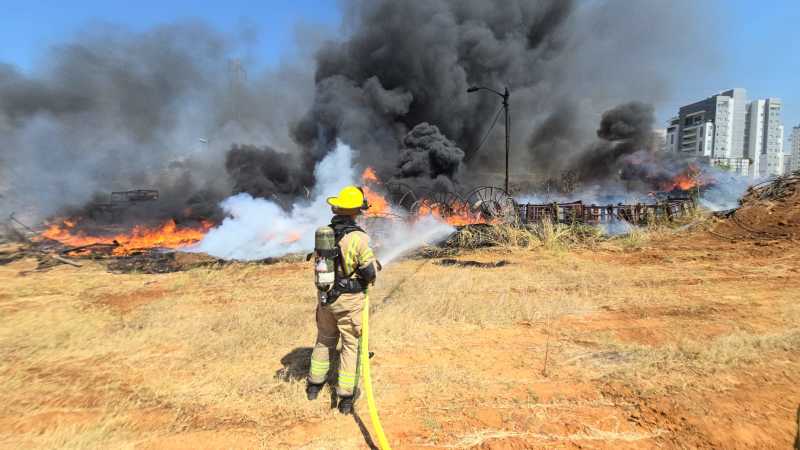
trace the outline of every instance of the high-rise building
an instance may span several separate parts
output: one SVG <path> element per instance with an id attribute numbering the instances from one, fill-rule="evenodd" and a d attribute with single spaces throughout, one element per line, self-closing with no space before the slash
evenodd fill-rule
<path id="1" fill-rule="evenodd" d="M 751 172 L 754 177 L 764 177 L 780 175 L 784 174 L 783 145 L 783 128 L 781 116 L 782 102 L 775 97 L 762 100 L 756 100 L 749 104 L 748 119 L 748 157 L 752 162 Z"/>
<path id="2" fill-rule="evenodd" d="M 789 162 L 785 162 L 786 173 L 795 171 L 800 170 L 800 125 L 792 128 L 792 131 L 790 139 L 790 155 Z"/>
<path id="3" fill-rule="evenodd" d="M 668 152 L 677 153 L 678 151 L 679 132 L 680 128 L 679 124 L 680 121 L 678 116 L 672 118 L 666 123 L 665 146 L 665 150 Z"/>
<path id="4" fill-rule="evenodd" d="M 748 103 L 745 89 L 735 88 L 724 91 L 700 101 L 679 108 L 679 115 L 666 123 L 666 149 L 689 157 L 704 158 L 710 163 L 744 175 L 760 177 L 783 174 L 784 166 L 782 147 L 781 101 L 775 97 Z"/>
<path id="5" fill-rule="evenodd" d="M 744 136 L 746 93 L 744 89 L 736 88 L 715 95 L 695 103 L 680 108 L 678 118 L 679 134 L 680 138 L 678 148 L 679 153 L 694 156 L 702 156 L 710 158 L 742 158 L 744 153 Z"/>

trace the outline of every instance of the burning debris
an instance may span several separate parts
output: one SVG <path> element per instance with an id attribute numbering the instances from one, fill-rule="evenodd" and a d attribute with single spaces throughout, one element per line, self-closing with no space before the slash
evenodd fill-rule
<path id="1" fill-rule="evenodd" d="M 189 256 L 173 251 L 198 243 L 211 227 L 210 223 L 202 224 L 200 228 L 191 228 L 179 227 L 173 222 L 168 222 L 160 227 L 151 228 L 143 227 L 135 227 L 129 233 L 108 234 L 109 230 L 104 228 L 103 234 L 91 235 L 70 219 L 64 219 L 57 223 L 53 223 L 40 230 L 29 227 L 17 220 L 12 214 L 6 227 L 15 231 L 13 235 L 22 245 L 12 251 L 0 253 L 0 264 L 5 264 L 31 256 L 37 259 L 37 270 L 43 270 L 61 264 L 66 264 L 78 267 L 83 266 L 75 259 L 107 260 L 111 271 L 135 271 L 145 273 L 162 273 L 191 268 L 203 264 L 212 264 L 220 260 L 204 255 Z"/>
<path id="2" fill-rule="evenodd" d="M 553 223 L 594 225 L 620 223 L 639 225 L 676 219 L 690 213 L 695 206 L 691 196 L 675 197 L 649 204 L 586 205 L 582 202 L 537 204 L 531 203 L 519 204 L 502 189 L 494 187 L 479 187 L 463 196 L 453 192 L 421 189 L 410 196 L 416 200 L 406 206 L 392 202 L 386 185 L 382 183 L 373 169 L 369 167 L 361 173 L 361 183 L 370 208 L 361 220 L 362 225 L 376 238 L 376 247 L 380 249 L 382 241 L 388 242 L 420 225 L 436 231 L 439 223 L 454 226 L 468 226 L 504 224 L 523 226 L 547 221 Z M 154 227 L 137 225 L 124 232 L 114 232 L 115 226 L 98 227 L 94 222 L 83 223 L 81 218 L 65 218 L 52 221 L 34 237 L 29 240 L 35 252 L 50 255 L 56 261 L 71 264 L 65 257 L 103 259 L 117 258 L 108 266 L 112 270 L 135 270 L 154 273 L 167 272 L 186 265 L 176 263 L 175 250 L 202 249 L 206 238 L 217 232 L 212 222 L 202 221 L 195 226 L 178 225 L 171 220 Z M 281 233 L 277 228 L 255 236 L 258 241 L 281 250 L 275 254 L 289 253 L 288 248 L 302 249 L 303 229 L 291 228 L 297 225 L 296 219 L 287 218 L 286 229 Z M 149 191 L 127 191 L 126 198 L 155 200 Z M 426 235 L 427 231 L 416 230 L 415 235 Z M 259 199 L 267 207 L 281 209 L 276 205 L 272 206 Z M 235 219 L 236 210 L 231 210 Z M 422 220 L 431 219 L 433 223 Z"/>
<path id="3" fill-rule="evenodd" d="M 313 228 L 327 219 L 329 208 L 323 201 L 343 183 L 355 178 L 351 148 L 340 143 L 336 151 L 322 160 L 312 175 L 318 182 L 308 199 L 296 203 L 288 208 L 277 199 L 254 198 L 245 192 L 230 198 L 221 204 L 228 217 L 219 222 L 203 220 L 178 223 L 171 219 L 154 225 L 103 223 L 82 215 L 49 220 L 31 241 L 37 251 L 63 258 L 85 258 L 118 259 L 114 270 L 135 267 L 145 271 L 171 271 L 174 251 L 204 252 L 222 259 L 260 260 L 307 250 Z M 677 219 L 694 209 L 693 197 L 668 195 L 666 199 L 656 198 L 650 203 L 596 205 L 581 202 L 520 203 L 499 187 L 483 186 L 461 194 L 441 184 L 436 188 L 416 187 L 393 181 L 384 184 L 374 168 L 368 167 L 360 173 L 359 180 L 370 208 L 361 219 L 362 226 L 374 236 L 378 250 L 384 242 L 387 249 L 422 245 L 431 240 L 443 239 L 457 227 L 487 225 L 527 226 L 541 222 L 595 225 L 615 224 L 640 225 Z M 113 203 L 158 204 L 158 190 L 116 191 L 111 197 Z M 235 159 L 245 161 L 272 155 L 269 150 L 240 148 Z M 673 185 L 682 188 L 684 177 L 699 186 L 700 175 L 690 167 L 689 172 L 677 174 Z M 230 163 L 230 167 L 239 167 L 241 179 L 259 179 L 258 175 L 249 174 L 247 164 Z M 150 259 L 156 269 L 148 267 L 143 262 Z M 432 146 L 429 155 L 436 152 Z"/>
<path id="4" fill-rule="evenodd" d="M 87 250 L 100 246 L 106 246 L 114 248 L 111 253 L 115 255 L 125 255 L 144 250 L 164 250 L 184 248 L 199 242 L 214 225 L 209 222 L 203 222 L 197 227 L 178 227 L 174 221 L 170 220 L 157 227 L 135 226 L 128 232 L 116 234 L 91 234 L 87 231 L 80 228 L 77 223 L 69 219 L 65 219 L 58 223 L 52 223 L 40 235 L 45 239 L 53 240 L 72 247 L 80 247 Z M 74 253 L 79 250 L 74 248 L 68 251 Z M 108 228 L 103 232 L 108 233 Z"/>

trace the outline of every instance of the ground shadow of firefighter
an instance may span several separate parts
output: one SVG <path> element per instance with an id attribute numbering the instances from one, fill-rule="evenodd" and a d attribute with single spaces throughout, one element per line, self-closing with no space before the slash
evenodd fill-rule
<path id="1" fill-rule="evenodd" d="M 310 347 L 297 347 L 280 359 L 280 363 L 284 366 L 275 373 L 275 378 L 287 382 L 293 382 L 305 380 L 309 372 L 310 364 L 310 357 L 313 349 Z M 338 371 L 338 357 L 332 359 L 331 369 L 326 382 L 329 388 L 330 394 L 330 408 L 337 408 L 338 400 L 335 389 L 335 383 L 336 379 L 335 375 Z M 372 440 L 368 430 L 358 414 L 354 412 L 353 417 L 358 427 L 368 446 L 372 449 L 378 448 Z"/>
<path id="2" fill-rule="evenodd" d="M 798 407 L 796 415 L 796 425 L 797 427 L 795 440 L 794 445 L 794 449 L 796 450 L 800 450 L 800 405 L 798 405 Z"/>

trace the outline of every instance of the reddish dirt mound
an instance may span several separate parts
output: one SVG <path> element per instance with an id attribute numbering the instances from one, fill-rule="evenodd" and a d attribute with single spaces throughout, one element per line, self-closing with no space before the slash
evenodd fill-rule
<path id="1" fill-rule="evenodd" d="M 775 240 L 780 239 L 800 239 L 800 172 L 796 172 L 792 175 L 779 178 L 771 182 L 753 187 L 747 193 L 741 200 L 742 206 L 733 212 L 723 221 L 716 226 L 712 231 L 722 236 L 737 239 Z"/>

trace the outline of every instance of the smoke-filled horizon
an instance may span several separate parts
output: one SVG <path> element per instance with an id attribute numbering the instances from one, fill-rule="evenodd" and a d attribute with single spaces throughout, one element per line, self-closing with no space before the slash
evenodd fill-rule
<path id="1" fill-rule="evenodd" d="M 68 42 L 53 46 L 43 65 L 27 75 L 0 61 L 0 214 L 16 211 L 40 218 L 85 205 L 99 194 L 137 188 L 160 189 L 157 215 L 220 213 L 217 204 L 231 194 L 246 193 L 288 205 L 314 188 L 313 167 L 341 141 L 357 150 L 356 166 L 375 166 L 382 178 L 400 180 L 414 186 L 438 186 L 458 190 L 496 181 L 490 174 L 503 168 L 503 130 L 502 119 L 477 151 L 500 105 L 500 98 L 485 91 L 468 94 L 465 89 L 473 84 L 511 91 L 512 166 L 541 179 L 569 169 L 592 181 L 618 176 L 627 156 L 643 149 L 653 125 L 652 106 L 667 97 L 670 76 L 702 53 L 695 38 L 698 28 L 690 16 L 679 15 L 674 3 L 539 1 L 416 0 L 407 2 L 354 0 L 343 2 L 344 19 L 340 36 L 304 38 L 301 52 L 274 69 L 248 71 L 251 61 L 231 62 L 239 41 L 200 22 L 181 22 L 141 31 L 91 26 Z M 638 130 L 620 139 L 605 131 L 614 117 L 619 123 L 610 130 L 632 127 Z"/>

